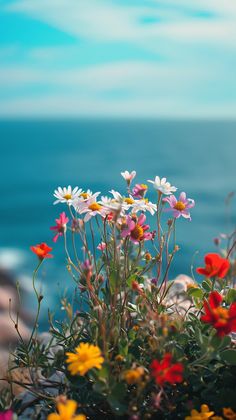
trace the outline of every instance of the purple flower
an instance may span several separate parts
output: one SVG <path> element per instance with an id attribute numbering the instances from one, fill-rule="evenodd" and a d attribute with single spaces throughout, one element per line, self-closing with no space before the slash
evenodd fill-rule
<path id="1" fill-rule="evenodd" d="M 163 202 L 166 202 L 171 206 L 163 211 L 172 211 L 173 213 L 174 218 L 184 217 L 185 218 L 191 220 L 189 209 L 194 208 L 195 204 L 194 200 L 187 198 L 186 199 L 186 194 L 185 192 L 181 192 L 178 201 L 177 199 L 174 195 L 170 195 L 170 196 L 163 199 Z"/>

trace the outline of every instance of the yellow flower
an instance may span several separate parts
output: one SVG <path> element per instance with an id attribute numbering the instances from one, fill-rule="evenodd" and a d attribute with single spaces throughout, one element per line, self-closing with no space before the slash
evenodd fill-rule
<path id="1" fill-rule="evenodd" d="M 203 420 L 210 418 L 214 415 L 214 413 L 213 411 L 209 411 L 209 407 L 205 404 L 201 405 L 201 412 L 199 412 L 196 410 L 195 409 L 191 410 L 191 416 L 189 416 L 185 417 L 185 420 L 189 420 L 193 419 L 196 420 L 200 420 L 205 419 Z"/>
<path id="2" fill-rule="evenodd" d="M 78 414 L 78 415 L 75 414 L 77 407 L 77 403 L 73 400 L 68 400 L 63 403 L 61 402 L 57 403 L 57 409 L 58 413 L 52 413 L 48 415 L 47 420 L 86 420 L 86 416 L 82 414 Z"/>
<path id="3" fill-rule="evenodd" d="M 230 408 L 223 408 L 223 413 L 226 418 L 227 419 L 232 420 L 236 420 L 236 413 Z"/>
<path id="4" fill-rule="evenodd" d="M 126 382 L 130 385 L 138 383 L 141 379 L 144 373 L 144 369 L 141 367 L 137 367 L 139 368 L 127 370 L 124 374 L 124 378 Z"/>
<path id="5" fill-rule="evenodd" d="M 75 348 L 75 353 L 66 352 L 67 357 L 68 369 L 72 375 L 78 374 L 84 376 L 90 369 L 94 368 L 101 369 L 104 359 L 101 354 L 101 350 L 97 346 L 87 343 L 82 343 Z"/>

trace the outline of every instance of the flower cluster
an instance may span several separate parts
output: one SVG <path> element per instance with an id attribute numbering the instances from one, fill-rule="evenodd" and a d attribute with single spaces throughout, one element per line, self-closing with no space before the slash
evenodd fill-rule
<path id="1" fill-rule="evenodd" d="M 42 262 L 51 257 L 52 248 L 44 242 L 30 248 L 39 260 L 33 275 L 33 287 L 37 300 L 36 318 L 28 343 L 24 343 L 20 335 L 20 344 L 16 351 L 13 367 L 30 369 L 31 377 L 36 373 L 36 379 L 30 390 L 37 398 L 31 403 L 35 418 L 41 408 L 48 420 L 83 420 L 91 418 L 126 418 L 130 420 L 153 419 L 167 420 L 184 419 L 235 419 L 235 401 L 232 391 L 234 381 L 236 358 L 235 340 L 236 324 L 236 293 L 233 287 L 236 257 L 235 253 L 236 233 L 227 238 L 227 249 L 205 255 L 205 266 L 196 268 L 196 272 L 202 276 L 197 284 L 196 279 L 183 275 L 171 280 L 173 265 L 180 248 L 176 242 L 176 229 L 180 219 L 190 221 L 195 202 L 182 191 L 176 195 L 177 188 L 164 178 L 157 176 L 152 180 L 136 180 L 136 171 L 125 171 L 120 173 L 125 182 L 124 191 L 110 190 L 107 195 L 77 187 L 59 187 L 54 191 L 55 203 L 65 206 L 55 220 L 55 224 L 50 228 L 53 233 L 52 241 L 64 245 L 67 270 L 75 286 L 73 292 L 65 293 L 61 301 L 64 316 L 60 318 L 49 311 L 50 332 L 47 344 L 39 335 L 38 325 L 42 297 L 36 288 L 36 276 Z M 13 399 L 13 407 L 27 415 L 26 409 Z M 3 408 L 9 409 L 8 400 Z M 19 331 L 17 320 L 14 327 Z"/>

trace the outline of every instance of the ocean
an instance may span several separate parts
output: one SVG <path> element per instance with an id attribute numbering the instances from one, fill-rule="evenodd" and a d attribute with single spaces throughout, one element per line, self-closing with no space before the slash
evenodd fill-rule
<path id="1" fill-rule="evenodd" d="M 231 209 L 225 206 L 226 196 L 235 190 L 236 161 L 236 121 L 171 121 L 141 120 L 99 120 L 35 121 L 0 121 L 1 167 L 0 188 L 1 192 L 0 243 L 0 266 L 9 269 L 28 293 L 27 305 L 33 309 L 36 303 L 31 294 L 31 276 L 36 264 L 36 259 L 29 249 L 31 245 L 41 242 L 52 244 L 52 233 L 49 228 L 54 224 L 54 220 L 63 209 L 63 205 L 53 206 L 53 192 L 56 187 L 70 185 L 101 192 L 106 195 L 111 188 L 125 193 L 125 184 L 119 172 L 126 170 L 137 170 L 137 182 L 144 182 L 158 175 L 165 177 L 181 191 L 187 191 L 187 196 L 196 200 L 196 205 L 192 212 L 192 221 L 179 220 L 177 224 L 177 240 L 180 250 L 176 257 L 171 276 L 173 277 L 181 273 L 191 275 L 191 265 L 195 266 L 201 263 L 206 252 L 212 252 L 216 250 L 213 239 L 221 233 L 228 232 L 234 228 L 236 220 L 234 200 Z M 45 296 L 42 314 L 42 324 L 46 323 L 48 306 L 52 311 L 59 311 L 61 298 L 64 289 L 71 290 L 73 283 L 66 269 L 63 242 L 58 240 L 53 249 L 54 258 L 45 262 L 40 273 L 38 284 Z M 149 197 L 151 201 L 155 200 L 155 192 L 150 188 Z"/>

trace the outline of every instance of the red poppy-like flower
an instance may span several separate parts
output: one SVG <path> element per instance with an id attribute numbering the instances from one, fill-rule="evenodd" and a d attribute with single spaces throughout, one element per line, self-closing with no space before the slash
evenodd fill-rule
<path id="1" fill-rule="evenodd" d="M 200 317 L 202 322 L 211 324 L 217 331 L 217 335 L 221 337 L 226 335 L 232 332 L 236 332 L 236 302 L 232 303 L 229 309 L 221 306 L 223 298 L 216 290 L 210 293 L 208 301 L 205 300 L 204 305 L 205 314 Z"/>
<path id="2" fill-rule="evenodd" d="M 214 277 L 216 276 L 220 278 L 224 278 L 228 272 L 228 271 L 230 267 L 230 263 L 228 259 L 222 258 L 219 254 L 215 253 L 210 253 L 205 256 L 205 266 L 204 268 L 200 267 L 195 270 L 199 273 L 199 274 L 204 275 L 210 278 L 210 277 Z"/>
<path id="3" fill-rule="evenodd" d="M 32 246 L 30 247 L 31 251 L 37 255 L 40 260 L 43 260 L 45 258 L 51 258 L 53 257 L 49 252 L 53 249 L 50 247 L 45 243 L 40 243 L 42 244 L 37 244 L 36 246 Z"/>
<path id="4" fill-rule="evenodd" d="M 164 384 L 164 383 L 168 383 L 172 384 L 179 383 L 183 381 L 183 372 L 184 368 L 182 364 L 183 363 L 176 363 L 172 364 L 172 356 L 170 353 L 166 353 L 163 358 L 160 362 L 157 360 L 153 360 L 150 366 L 151 370 L 151 374 L 155 379 L 156 383 L 161 386 L 165 385 Z"/>

